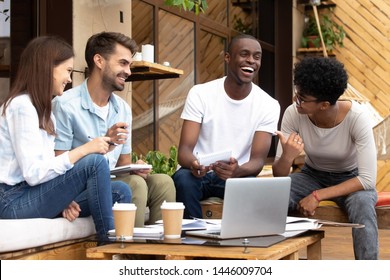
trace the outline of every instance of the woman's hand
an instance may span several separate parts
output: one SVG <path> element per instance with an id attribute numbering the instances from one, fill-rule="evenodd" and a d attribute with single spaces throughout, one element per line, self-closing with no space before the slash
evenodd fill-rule
<path id="1" fill-rule="evenodd" d="M 315 197 L 311 194 L 301 200 L 298 205 L 298 209 L 301 214 L 307 217 L 309 216 L 313 216 L 315 213 L 316 208 L 319 206 L 319 203 Z"/>
<path id="2" fill-rule="evenodd" d="M 62 212 L 62 216 L 67 219 L 67 220 L 71 222 L 75 220 L 75 219 L 79 217 L 79 213 L 81 212 L 81 209 L 79 205 L 74 201 L 72 201 L 70 205 L 65 209 Z"/>
<path id="3" fill-rule="evenodd" d="M 277 131 L 275 132 L 279 138 L 282 147 L 283 153 L 283 157 L 292 161 L 303 152 L 304 148 L 304 145 L 303 140 L 300 136 L 300 135 L 294 132 L 291 133 L 287 139 L 286 139 L 281 131 Z"/>
<path id="4" fill-rule="evenodd" d="M 88 152 L 85 154 L 97 153 L 101 154 L 105 154 L 110 151 L 110 146 L 115 147 L 115 146 L 110 144 L 110 138 L 108 137 L 96 137 L 90 141 L 84 144 L 84 145 Z"/>

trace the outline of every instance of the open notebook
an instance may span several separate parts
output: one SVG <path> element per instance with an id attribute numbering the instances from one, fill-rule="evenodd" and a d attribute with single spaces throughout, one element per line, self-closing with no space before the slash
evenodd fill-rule
<path id="1" fill-rule="evenodd" d="M 212 230 L 187 231 L 186 235 L 219 239 L 225 239 L 247 237 L 283 234 L 285 231 L 291 180 L 289 177 L 263 177 L 261 178 L 231 178 L 226 181 L 221 227 L 220 231 Z"/>

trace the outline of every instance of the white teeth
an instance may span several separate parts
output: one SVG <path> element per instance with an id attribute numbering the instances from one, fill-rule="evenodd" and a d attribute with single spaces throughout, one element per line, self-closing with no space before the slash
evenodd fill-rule
<path id="1" fill-rule="evenodd" d="M 248 72 L 253 73 L 254 71 L 255 70 L 251 67 L 242 67 L 241 69 L 246 72 Z"/>

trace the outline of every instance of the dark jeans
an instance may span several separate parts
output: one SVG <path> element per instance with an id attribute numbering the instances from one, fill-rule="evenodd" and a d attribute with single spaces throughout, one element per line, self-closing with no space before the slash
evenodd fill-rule
<path id="1" fill-rule="evenodd" d="M 60 215 L 62 211 L 73 201 L 77 202 L 81 209 L 80 216 L 84 217 L 92 215 L 99 240 L 105 240 L 107 237 L 107 232 L 114 228 L 114 224 L 112 210 L 112 205 L 116 202 L 131 202 L 131 191 L 128 185 L 122 182 L 111 182 L 109 167 L 104 156 L 96 154 L 90 154 L 76 162 L 73 168 L 69 170 L 64 174 L 57 177 L 47 182 L 34 186 L 29 186 L 25 181 L 13 186 L 9 186 L 5 184 L 0 184 L 0 218 L 9 219 L 44 218 L 54 218 Z"/>
<path id="2" fill-rule="evenodd" d="M 221 179 L 216 176 L 214 172 L 208 172 L 203 178 L 198 178 L 192 175 L 191 170 L 183 168 L 178 169 L 173 176 L 176 189 L 176 200 L 179 202 L 183 202 L 185 206 L 184 213 L 184 218 L 188 219 L 194 217 L 198 218 L 202 218 L 202 211 L 201 206 L 199 202 L 210 197 L 218 197 L 223 199 L 224 195 L 226 181 Z"/>
<path id="3" fill-rule="evenodd" d="M 364 190 L 355 192 L 348 195 L 331 199 L 341 208 L 346 212 L 351 223 L 365 224 L 365 228 L 353 228 L 352 231 L 355 259 L 378 259 L 378 252 L 379 248 L 377 219 L 376 214 L 375 207 L 377 200 L 377 193 L 375 189 L 370 190 Z M 318 171 L 309 166 L 305 165 L 300 172 L 289 174 L 292 180 L 289 207 L 289 211 L 295 211 L 300 200 L 309 195 L 316 190 L 339 184 L 358 175 L 358 169 L 347 172 L 338 173 Z"/>

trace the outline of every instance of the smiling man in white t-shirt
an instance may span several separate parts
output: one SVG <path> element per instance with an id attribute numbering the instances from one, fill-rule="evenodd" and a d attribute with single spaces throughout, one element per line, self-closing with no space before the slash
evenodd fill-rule
<path id="1" fill-rule="evenodd" d="M 232 39 L 225 57 L 228 69 L 227 76 L 203 84 L 195 85 L 189 92 L 181 118 L 184 119 L 178 152 L 178 160 L 181 167 L 173 176 L 176 189 L 176 200 L 185 203 L 185 218 L 196 217 L 202 217 L 200 201 L 212 196 L 223 198 L 226 179 L 237 177 L 250 177 L 258 175 L 265 163 L 272 141 L 272 133 L 276 132 L 280 111 L 280 106 L 278 102 L 252 82 L 257 74 L 261 64 L 262 51 L 259 41 L 250 35 L 240 35 Z M 196 156 L 218 152 L 225 150 L 232 150 L 232 156 L 229 162 L 217 162 L 209 166 L 201 166 Z"/>

